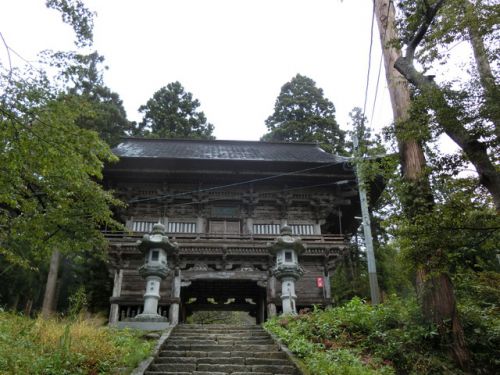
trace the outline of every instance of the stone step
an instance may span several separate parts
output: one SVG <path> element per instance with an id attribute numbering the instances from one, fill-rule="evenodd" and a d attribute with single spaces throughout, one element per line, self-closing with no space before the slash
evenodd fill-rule
<path id="1" fill-rule="evenodd" d="M 199 339 L 193 339 L 195 338 L 185 339 L 187 338 L 181 339 L 174 338 L 172 339 L 176 344 L 183 345 L 218 345 L 216 344 L 225 345 L 238 345 L 236 344 L 245 345 L 272 345 L 274 344 L 273 340 L 269 338 L 251 339 L 240 339 L 242 340 L 234 339 L 205 339 L 207 338 Z"/>
<path id="2" fill-rule="evenodd" d="M 251 332 L 249 333 L 255 332 L 257 332 L 261 329 L 257 328 L 243 328 L 239 327 L 229 328 L 223 328 L 201 327 L 189 327 L 185 325 L 181 326 L 178 326 L 177 330 L 181 331 L 200 332 Z"/>
<path id="3" fill-rule="evenodd" d="M 208 372 L 204 371 L 184 372 L 173 372 L 153 371 L 147 371 L 143 374 L 148 375 L 228 375 L 230 374 L 223 372 Z M 278 374 L 280 373 L 275 374 L 267 372 L 234 372 L 229 375 L 285 375 L 287 374 Z"/>
<path id="4" fill-rule="evenodd" d="M 257 352 L 239 351 L 227 352 L 223 352 L 191 351 L 183 351 L 161 350 L 158 357 L 193 357 L 200 358 L 209 357 L 213 358 L 236 357 L 252 358 L 273 359 L 287 359 L 286 354 L 280 351 Z"/>
<path id="5" fill-rule="evenodd" d="M 261 332 L 256 332 L 250 333 L 246 332 L 228 333 L 220 333 L 222 332 L 217 333 L 195 332 L 188 331 L 184 332 L 175 330 L 177 331 L 172 333 L 171 337 L 199 337 L 201 334 L 205 337 L 238 337 L 236 338 L 243 337 L 268 337 L 267 333 Z"/>
<path id="6" fill-rule="evenodd" d="M 201 336 L 208 337 L 264 337 L 268 337 L 267 333 L 259 331 L 248 333 L 250 332 L 238 333 L 205 333 L 186 331 L 181 331 L 175 330 L 171 336 L 174 337 L 197 337 Z"/>
<path id="7" fill-rule="evenodd" d="M 174 329 L 156 357 L 145 373 L 147 375 L 300 375 L 300 373 L 287 356 L 264 330 L 258 326 L 210 325 L 179 325 Z"/>
<path id="8" fill-rule="evenodd" d="M 243 357 L 220 357 L 216 358 L 208 357 L 186 357 L 178 356 L 170 357 L 160 356 L 155 359 L 155 363 L 160 364 L 179 364 L 184 363 L 207 364 L 227 364 L 250 365 L 275 365 L 284 366 L 289 365 L 289 361 L 286 359 L 273 359 L 265 358 Z"/>
<path id="9" fill-rule="evenodd" d="M 183 372 L 204 371 L 214 373 L 220 372 L 231 374 L 235 372 L 268 372 L 273 374 L 277 373 L 284 374 L 295 374 L 296 372 L 295 367 L 288 365 L 248 365 L 234 364 L 192 364 L 188 363 L 166 364 L 157 364 L 155 363 L 150 366 L 150 371 L 171 372 Z"/>
<path id="10" fill-rule="evenodd" d="M 168 341 L 164 347 L 165 350 L 184 351 L 238 351 L 251 351 L 260 352 L 273 351 L 278 349 L 278 346 L 275 344 L 268 345 L 250 344 L 245 345 L 239 344 L 235 345 L 221 344 L 209 344 L 205 345 L 201 344 L 186 345 L 179 343 L 170 343 Z"/>

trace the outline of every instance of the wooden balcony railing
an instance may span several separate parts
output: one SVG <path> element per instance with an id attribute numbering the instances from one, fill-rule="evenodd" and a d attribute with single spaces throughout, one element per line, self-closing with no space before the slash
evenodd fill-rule
<path id="1" fill-rule="evenodd" d="M 166 233 L 172 241 L 188 242 L 224 240 L 229 241 L 246 241 L 269 242 L 274 241 L 277 237 L 277 235 L 265 235 L 243 234 L 222 234 L 200 233 Z M 321 235 L 301 235 L 299 236 L 304 243 L 333 243 L 344 242 L 346 238 L 341 234 L 325 234 Z M 118 231 L 102 231 L 105 237 L 112 242 L 119 240 L 138 240 L 145 234 L 140 232 Z"/>

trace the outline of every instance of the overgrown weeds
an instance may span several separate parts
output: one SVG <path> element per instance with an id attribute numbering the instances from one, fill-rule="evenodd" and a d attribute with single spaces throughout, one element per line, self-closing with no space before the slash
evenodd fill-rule
<path id="1" fill-rule="evenodd" d="M 45 319 L 39 318 L 35 320 L 11 313 L 0 312 L 0 374 L 34 374 L 55 375 L 78 374 L 115 374 L 118 368 L 133 368 L 152 351 L 153 343 L 142 340 L 139 332 L 128 330 L 118 330 L 102 326 L 102 319 Z"/>

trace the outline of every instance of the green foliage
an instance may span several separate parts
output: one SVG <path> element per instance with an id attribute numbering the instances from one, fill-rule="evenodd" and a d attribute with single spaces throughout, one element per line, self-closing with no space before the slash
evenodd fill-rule
<path id="1" fill-rule="evenodd" d="M 80 313 L 85 310 L 88 304 L 87 298 L 84 286 L 80 286 L 77 290 L 75 294 L 69 297 L 69 303 L 68 316 L 72 319 L 77 318 Z"/>
<path id="2" fill-rule="evenodd" d="M 64 80 L 72 86 L 66 91 L 68 96 L 77 96 L 80 100 L 84 100 L 88 105 L 89 109 L 86 113 L 82 113 L 76 120 L 76 125 L 82 128 L 96 131 L 103 140 L 107 142 L 110 146 L 114 146 L 118 144 L 120 138 L 127 135 L 132 129 L 132 123 L 128 121 L 122 101 L 117 93 L 113 92 L 104 84 L 103 77 L 103 68 L 99 65 L 104 62 L 104 58 L 96 52 L 87 55 L 71 54 L 68 57 L 68 62 L 62 74 Z"/>
<path id="3" fill-rule="evenodd" d="M 332 102 L 325 98 L 322 89 L 317 87 L 315 82 L 308 77 L 298 74 L 283 86 L 275 104 L 274 113 L 266 121 L 268 132 L 260 139 L 266 141 L 311 142 L 318 142 L 325 151 L 334 153 L 345 154 L 345 132 L 340 129 L 335 117 L 335 108 Z"/>
<path id="4" fill-rule="evenodd" d="M 78 127 L 75 122 L 77 118 L 87 110 L 86 103 L 77 97 L 69 97 L 59 100 L 56 93 L 43 86 L 43 75 L 40 81 L 12 80 L 2 77 L 6 90 L 1 97 L 0 128 L 0 163 L 2 170 L 0 178 L 0 251 L 8 261 L 24 267 L 35 267 L 55 247 L 62 250 L 103 248 L 104 240 L 99 228 L 104 225 L 119 226 L 113 219 L 109 206 L 120 204 L 109 192 L 104 191 L 98 182 L 102 177 L 103 163 L 116 160 L 107 145 L 99 139 L 96 133 Z"/>
<path id="5" fill-rule="evenodd" d="M 434 22 L 425 36 L 419 56 L 419 60 L 427 68 L 436 61 L 445 64 L 452 56 L 452 47 L 469 39 L 468 27 L 476 27 L 487 44 L 490 56 L 498 55 L 498 45 L 495 41 L 495 32 L 499 29 L 498 16 L 500 12 L 500 6 L 497 1 L 485 0 L 480 1 L 462 0 L 449 0 L 444 2 Z M 416 31 L 424 18 L 426 10 L 424 1 L 406 0 L 399 0 L 398 5 L 402 12 L 398 22 L 401 38 L 404 43 L 408 42 Z M 434 5 L 437 1 L 430 1 L 426 4 Z M 469 5 L 474 6 L 469 9 Z"/>
<path id="6" fill-rule="evenodd" d="M 41 374 L 45 375 L 84 374 L 115 374 L 118 368 L 125 367 L 134 368 L 138 363 L 149 355 L 153 346 L 153 342 L 146 342 L 140 339 L 140 333 L 128 330 L 116 330 L 106 327 L 100 327 L 98 321 L 86 320 L 69 321 L 61 320 L 46 320 L 40 319 L 34 320 L 10 313 L 0 312 L 0 374 Z"/>
<path id="7" fill-rule="evenodd" d="M 139 111 L 144 114 L 143 120 L 135 131 L 136 134 L 156 138 L 181 138 L 204 139 L 214 139 L 212 134 L 214 128 L 212 124 L 208 123 L 203 111 L 197 111 L 200 104 L 198 100 L 193 98 L 191 93 L 185 91 L 183 86 L 178 82 L 173 82 L 155 92 L 152 98 L 144 105 L 139 108 Z"/>
<path id="8" fill-rule="evenodd" d="M 465 269 L 480 270 L 489 269 L 492 264 L 497 264 L 496 257 L 500 235 L 500 218 L 492 208 L 487 205 L 489 198 L 478 188 L 476 179 L 466 178 L 451 178 L 440 172 L 434 180 L 436 202 L 433 206 L 431 211 L 424 214 L 414 215 L 411 219 L 403 215 L 396 215 L 385 225 L 392 225 L 391 233 L 396 237 L 397 244 L 406 258 L 407 264 L 416 265 L 428 264 L 431 258 L 433 270 L 455 273 Z"/>
<path id="9" fill-rule="evenodd" d="M 76 52 L 59 52 L 43 51 L 43 61 L 50 66 L 57 68 L 58 72 L 57 78 L 61 85 L 61 93 L 57 99 L 62 101 L 73 98 L 85 103 L 87 110 L 81 113 L 75 120 L 75 124 L 82 128 L 96 131 L 102 140 L 106 141 L 112 147 L 118 144 L 120 138 L 128 135 L 133 129 L 133 124 L 127 120 L 126 112 L 119 95 L 106 86 L 103 79 L 104 70 L 108 67 L 103 67 L 104 57 L 95 52 L 84 54 Z"/>
<path id="10" fill-rule="evenodd" d="M 457 274 L 454 279 L 458 302 L 458 306 L 461 313 L 466 338 L 469 349 L 470 348 L 477 373 L 482 374 L 495 373 L 495 369 L 498 369 L 500 365 L 500 312 L 499 308 L 500 298 L 500 272 L 488 271 L 474 272 L 470 270 Z"/>
<path id="11" fill-rule="evenodd" d="M 344 306 L 323 310 L 316 310 L 309 314 L 274 318 L 265 324 L 265 328 L 277 336 L 301 359 L 312 374 L 461 374 L 448 356 L 446 348 L 440 347 L 437 332 L 434 327 L 424 324 L 418 306 L 414 300 L 393 297 L 379 306 L 371 306 L 356 297 Z M 493 374 L 498 357 L 495 353 L 499 337 L 498 322 L 498 312 L 474 309 L 469 306 L 469 311 L 463 310 L 467 341 L 474 354 L 476 374 Z M 480 314 L 485 321 L 481 322 L 475 314 Z M 475 329 L 476 333 L 469 331 L 469 325 Z"/>
<path id="12" fill-rule="evenodd" d="M 46 0 L 46 6 L 49 8 L 58 10 L 61 14 L 62 20 L 74 29 L 76 36 L 75 44 L 79 47 L 90 46 L 93 42 L 93 18 L 94 14 L 86 8 L 85 4 L 80 0 Z"/>

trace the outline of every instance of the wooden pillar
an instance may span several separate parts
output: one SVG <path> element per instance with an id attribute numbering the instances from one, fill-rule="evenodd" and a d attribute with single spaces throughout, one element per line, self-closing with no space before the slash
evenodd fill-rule
<path id="1" fill-rule="evenodd" d="M 276 293 L 276 281 L 275 277 L 271 275 L 268 280 L 267 287 L 267 314 L 268 318 L 272 318 L 272 317 L 276 316 L 277 312 L 275 302 L 274 304 Z"/>
<path id="2" fill-rule="evenodd" d="M 259 299 L 257 314 L 256 318 L 256 322 L 257 324 L 261 324 L 265 322 L 266 306 L 266 300 L 265 296 L 260 296 Z"/>
<path id="3" fill-rule="evenodd" d="M 324 275 L 324 287 L 323 285 L 324 291 L 324 297 L 327 302 L 327 306 L 331 305 L 331 288 L 330 277 L 328 268 L 325 268 Z"/>
<path id="4" fill-rule="evenodd" d="M 205 231 L 205 221 L 203 217 L 199 216 L 197 217 L 196 226 L 196 233 L 203 234 Z"/>
<path id="5" fill-rule="evenodd" d="M 253 234 L 253 218 L 248 217 L 246 220 L 246 230 L 247 234 Z"/>
<path id="6" fill-rule="evenodd" d="M 169 313 L 169 321 L 171 325 L 177 325 L 179 322 L 179 307 L 180 303 L 181 281 L 181 274 L 180 269 L 176 268 L 172 282 L 172 289 L 171 296 L 174 301 L 170 306 Z"/>
<path id="7" fill-rule="evenodd" d="M 119 297 L 121 294 L 122 283 L 123 277 L 123 269 L 116 269 L 114 276 L 114 281 L 112 297 Z M 120 307 L 118 303 L 112 303 L 110 309 L 109 321 L 109 325 L 117 324 L 119 320 L 119 313 Z"/>

